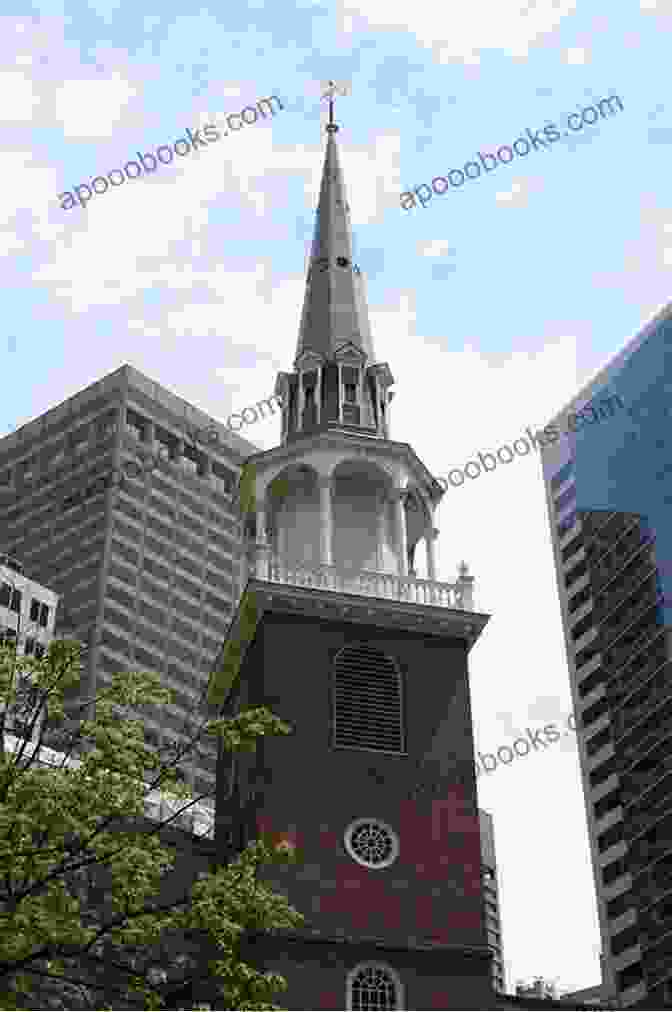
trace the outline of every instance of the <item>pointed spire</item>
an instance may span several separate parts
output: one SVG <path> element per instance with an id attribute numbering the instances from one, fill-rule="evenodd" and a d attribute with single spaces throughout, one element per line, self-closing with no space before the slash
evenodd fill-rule
<path id="1" fill-rule="evenodd" d="M 326 129 L 328 137 L 302 316 L 297 345 L 296 362 L 303 352 L 312 351 L 328 360 L 333 360 L 335 352 L 349 343 L 365 353 L 368 366 L 375 361 L 363 281 L 359 268 L 353 261 L 352 231 L 344 181 L 335 137 L 338 127 L 333 120 L 333 95 L 336 88 L 331 81 L 325 97 L 329 97 L 330 117 Z"/>

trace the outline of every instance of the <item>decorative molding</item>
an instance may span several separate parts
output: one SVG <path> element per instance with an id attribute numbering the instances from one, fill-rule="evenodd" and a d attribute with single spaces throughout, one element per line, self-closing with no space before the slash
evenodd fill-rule
<path id="1" fill-rule="evenodd" d="M 346 619 L 352 623 L 378 626 L 415 632 L 422 631 L 430 635 L 464 640 L 469 651 L 491 617 L 487 614 L 449 609 L 445 607 L 374 598 L 314 587 L 308 588 L 250 578 L 245 592 L 253 593 L 261 613 L 265 610 L 303 615 L 307 617 L 330 618 L 335 621 Z"/>
<path id="2" fill-rule="evenodd" d="M 490 962 L 493 951 L 487 946 L 472 946 L 447 943 L 419 942 L 415 941 L 395 942 L 389 939 L 374 935 L 356 935 L 343 933 L 322 933 L 319 929 L 307 927 L 302 932 L 296 931 L 291 932 L 277 931 L 270 935 L 259 935 L 260 939 L 278 941 L 282 944 L 287 943 L 342 944 L 354 946 L 365 944 L 385 951 L 404 953 L 408 951 L 433 952 L 449 955 L 471 957 Z"/>

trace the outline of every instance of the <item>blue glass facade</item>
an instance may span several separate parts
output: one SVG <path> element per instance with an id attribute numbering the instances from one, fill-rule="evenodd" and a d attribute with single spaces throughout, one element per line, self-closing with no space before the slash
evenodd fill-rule
<path id="1" fill-rule="evenodd" d="M 615 394 L 623 401 L 623 408 L 612 401 L 613 413 L 597 424 L 585 425 L 567 439 L 571 442 L 577 510 L 637 513 L 641 519 L 643 532 L 654 541 L 660 589 L 664 598 L 661 619 L 667 625 L 672 618 L 672 318 L 660 322 L 652 332 L 609 378 L 607 383 L 591 401 L 598 407 Z"/>

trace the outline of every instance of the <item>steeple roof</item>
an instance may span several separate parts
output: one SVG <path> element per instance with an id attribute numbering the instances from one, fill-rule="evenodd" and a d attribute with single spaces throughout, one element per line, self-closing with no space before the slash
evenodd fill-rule
<path id="1" fill-rule="evenodd" d="M 374 364 L 375 359 L 362 276 L 357 265 L 353 264 L 353 247 L 351 223 L 344 182 L 335 135 L 339 127 L 331 121 L 327 128 L 328 137 L 316 221 L 295 363 L 304 352 L 311 351 L 328 360 L 333 360 L 335 353 L 346 344 L 353 344 L 367 356 L 366 365 Z"/>

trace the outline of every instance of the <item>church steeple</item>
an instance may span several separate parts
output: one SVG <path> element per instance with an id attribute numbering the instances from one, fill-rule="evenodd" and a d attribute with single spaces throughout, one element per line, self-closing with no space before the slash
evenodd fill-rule
<path id="1" fill-rule="evenodd" d="M 368 314 L 363 276 L 353 257 L 353 244 L 350 214 L 335 135 L 339 128 L 333 119 L 333 87 L 329 90 L 330 109 L 324 165 L 293 372 L 279 374 L 275 392 L 284 400 L 282 443 L 328 428 L 345 428 L 389 439 L 388 407 L 393 395 L 388 390 L 394 381 L 387 364 L 376 363 Z"/>
<path id="2" fill-rule="evenodd" d="M 494 1008 L 487 942 L 467 658 L 489 617 L 474 610 L 472 578 L 463 564 L 454 583 L 437 578 L 436 511 L 444 490 L 409 444 L 391 440 L 388 429 L 390 369 L 375 361 L 360 274 L 353 264 L 350 222 L 336 144 L 331 93 L 326 156 L 304 310 L 293 372 L 281 373 L 277 392 L 284 398 L 282 443 L 247 458 L 239 489 L 243 549 L 239 599 L 210 689 L 210 702 L 219 705 L 233 688 L 242 707 L 268 706 L 292 727 L 287 737 L 265 736 L 252 756 L 237 763 L 244 809 L 268 843 L 290 841 L 301 856 L 300 867 L 272 865 L 259 870 L 264 882 L 288 897 L 306 919 L 300 930 L 254 938 L 255 959 L 268 971 L 288 975 L 291 1009 L 361 1009 Z M 231 850 L 226 834 L 238 813 L 228 794 L 228 759 L 220 745 L 215 843 L 224 863 Z"/>
<path id="3" fill-rule="evenodd" d="M 360 269 L 352 263 L 352 236 L 343 178 L 335 138 L 338 127 L 333 118 L 333 95 L 330 91 L 330 111 L 324 167 L 302 319 L 293 370 L 279 374 L 275 391 L 283 401 L 283 422 L 280 446 L 250 456 L 240 485 L 246 555 L 240 586 L 250 577 L 283 582 L 310 579 L 317 586 L 401 601 L 412 600 L 441 607 L 472 609 L 472 579 L 465 570 L 454 585 L 439 582 L 436 571 L 436 511 L 444 491 L 410 446 L 391 439 L 389 417 L 393 378 L 388 365 L 375 359 Z M 417 547 L 424 557 L 416 560 Z"/>

